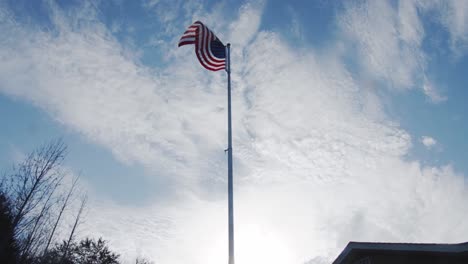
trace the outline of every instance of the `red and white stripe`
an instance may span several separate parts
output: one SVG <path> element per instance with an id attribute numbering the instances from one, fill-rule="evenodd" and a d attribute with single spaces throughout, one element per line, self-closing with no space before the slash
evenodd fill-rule
<path id="1" fill-rule="evenodd" d="M 217 39 L 214 33 L 199 21 L 196 21 L 186 30 L 179 41 L 178 47 L 185 45 L 191 44 L 195 44 L 195 51 L 198 59 L 201 64 L 207 69 L 212 71 L 216 71 L 220 70 L 225 69 L 226 65 L 226 58 L 218 58 L 212 54 L 211 49 L 211 42 Z"/>

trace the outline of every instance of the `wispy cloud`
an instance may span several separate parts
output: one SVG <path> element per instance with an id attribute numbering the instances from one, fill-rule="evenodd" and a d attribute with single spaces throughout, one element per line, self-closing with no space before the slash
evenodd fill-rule
<path id="1" fill-rule="evenodd" d="M 451 38 L 452 50 L 457 56 L 461 56 L 468 51 L 468 3 L 465 1 L 461 1 L 452 0 L 448 1 L 440 1 L 436 3 L 435 7 L 442 10 L 441 20 L 443 24 L 447 27 Z"/>
<path id="2" fill-rule="evenodd" d="M 426 80 L 423 85 L 423 91 L 426 96 L 434 103 L 439 103 L 443 102 L 447 100 L 447 97 L 442 95 L 434 88 L 433 84 Z"/>
<path id="3" fill-rule="evenodd" d="M 253 1 L 249 2 L 242 6 L 239 10 L 239 16 L 236 23 L 231 23 L 229 30 L 230 34 L 228 39 L 232 40 L 233 44 L 237 46 L 244 47 L 254 38 L 258 31 L 260 26 L 262 10 L 263 11 L 264 1 Z"/>
<path id="4" fill-rule="evenodd" d="M 422 136 L 421 139 L 421 143 L 426 147 L 429 149 L 433 147 L 437 144 L 437 141 L 433 138 L 429 136 Z"/>
<path id="5" fill-rule="evenodd" d="M 330 261 L 349 240 L 424 242 L 453 242 L 463 240 L 468 233 L 468 225 L 463 224 L 466 218 L 468 193 L 461 176 L 450 167 L 425 167 L 418 163 L 403 160 L 411 145 L 411 136 L 382 113 L 376 118 L 374 111 L 380 108 L 378 95 L 350 73 L 340 54 L 318 54 L 313 48 L 300 52 L 287 44 L 278 33 L 259 30 L 263 3 L 249 2 L 240 7 L 236 20 L 215 25 L 217 34 L 237 44 L 233 56 L 233 87 L 236 194 L 236 247 L 238 263 L 302 263 L 310 259 Z M 0 41 L 0 92 L 27 100 L 44 109 L 59 122 L 109 149 L 120 161 L 144 165 L 160 177 L 176 177 L 180 192 L 177 200 L 139 208 L 121 206 L 109 201 L 92 202 L 85 229 L 91 234 L 103 236 L 128 259 L 138 254 L 150 255 L 159 263 L 218 263 L 225 260 L 226 230 L 225 171 L 225 82 L 223 73 L 207 74 L 199 65 L 189 48 L 170 52 L 168 66 L 156 69 L 145 66 L 115 38 L 107 27 L 92 16 L 90 23 L 77 23 L 77 14 L 64 12 L 51 5 L 55 18 L 52 32 L 19 23 L 6 10 L 2 11 L 0 30 L 4 36 Z M 371 1 L 363 4 L 350 4 L 337 16 L 343 39 L 350 39 L 359 51 L 358 61 L 365 70 L 360 76 L 383 80 L 403 89 L 415 86 L 423 76 L 427 56 L 419 48 L 425 33 L 413 5 L 405 4 L 398 10 L 386 2 Z M 185 14 L 187 21 L 207 13 L 198 5 Z M 165 40 L 164 50 L 172 43 L 172 36 Z M 162 2 L 157 1 L 146 6 L 152 9 Z M 222 13 L 214 9 L 210 15 L 220 17 Z"/>
<path id="6" fill-rule="evenodd" d="M 447 28 L 448 32 L 451 37 L 452 51 L 455 56 L 461 56 L 467 52 L 466 47 L 468 43 L 468 32 L 463 22 L 467 19 L 467 5 L 458 1 L 400 1 L 393 4 L 388 1 L 362 1 L 347 3 L 343 14 L 337 18 L 346 41 L 350 41 L 352 45 L 349 45 L 358 51 L 356 60 L 360 64 L 363 74 L 367 74 L 373 78 L 384 82 L 389 89 L 404 89 L 419 88 L 427 95 L 432 102 L 437 103 L 444 101 L 448 98 L 440 95 L 433 85 L 427 81 L 427 75 L 428 55 L 424 50 L 422 45 L 426 35 L 422 19 L 423 15 L 436 12 L 437 15 L 426 18 L 439 22 L 442 26 Z"/>
<path id="7" fill-rule="evenodd" d="M 339 17 L 340 25 L 345 35 L 355 46 L 358 52 L 358 61 L 366 73 L 389 84 L 390 88 L 400 89 L 411 88 L 417 85 L 418 79 L 424 71 L 426 63 L 426 59 L 420 48 L 422 38 L 424 37 L 424 31 L 422 28 L 414 6 L 410 1 L 402 1 L 401 5 L 397 11 L 388 1 L 362 1 L 358 4 L 354 3 L 349 3 L 343 15 Z"/>
<path id="8" fill-rule="evenodd" d="M 290 28 L 290 32 L 292 36 L 298 40 L 303 41 L 304 39 L 304 30 L 302 25 L 300 22 L 300 18 L 296 10 L 293 9 L 295 8 L 289 7 L 288 8 L 288 13 L 289 13 L 291 17 Z"/>

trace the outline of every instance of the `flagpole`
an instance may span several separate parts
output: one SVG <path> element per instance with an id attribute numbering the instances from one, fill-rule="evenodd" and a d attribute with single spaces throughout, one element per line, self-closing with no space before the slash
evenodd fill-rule
<path id="1" fill-rule="evenodd" d="M 234 230 L 233 207 L 233 176 L 232 153 L 232 137 L 231 114 L 231 79 L 230 75 L 231 71 L 230 64 L 230 44 L 228 42 L 226 52 L 227 50 L 227 65 L 226 69 L 228 80 L 228 87 L 227 85 L 228 91 L 228 202 L 229 234 L 229 264 L 234 264 Z"/>

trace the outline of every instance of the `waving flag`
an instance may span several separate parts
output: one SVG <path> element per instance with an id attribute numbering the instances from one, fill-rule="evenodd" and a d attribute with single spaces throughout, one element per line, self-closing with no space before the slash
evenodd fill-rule
<path id="1" fill-rule="evenodd" d="M 184 45 L 195 44 L 195 51 L 198 59 L 201 64 L 207 69 L 212 71 L 216 71 L 221 70 L 226 68 L 226 48 L 224 45 L 209 28 L 199 21 L 196 21 L 185 31 L 180 40 L 178 44 L 179 47 Z"/>
<path id="2" fill-rule="evenodd" d="M 186 30 L 179 41 L 178 46 L 193 44 L 195 45 L 195 52 L 200 63 L 208 70 L 215 71 L 225 69 L 227 74 L 227 88 L 228 106 L 227 110 L 228 118 L 228 147 L 226 150 L 228 154 L 228 228 L 229 254 L 228 264 L 234 264 L 234 220 L 233 197 L 233 159 L 231 113 L 231 93 L 230 44 L 225 45 L 217 38 L 215 34 L 199 21 L 196 21 Z"/>

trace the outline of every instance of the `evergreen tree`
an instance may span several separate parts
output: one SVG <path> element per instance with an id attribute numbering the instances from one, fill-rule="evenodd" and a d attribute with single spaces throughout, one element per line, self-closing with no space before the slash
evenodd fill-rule
<path id="1" fill-rule="evenodd" d="M 11 204 L 7 197 L 4 193 L 0 191 L 0 236 L 2 237 L 2 241 L 0 251 L 0 263 L 10 264 L 17 263 L 18 253 L 18 246 L 14 236 L 13 217 L 11 213 Z"/>

